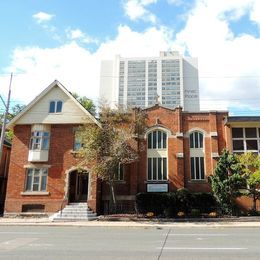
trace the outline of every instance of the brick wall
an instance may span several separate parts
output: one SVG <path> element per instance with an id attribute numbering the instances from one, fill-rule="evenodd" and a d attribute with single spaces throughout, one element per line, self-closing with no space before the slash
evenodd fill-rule
<path id="1" fill-rule="evenodd" d="M 48 195 L 23 195 L 25 185 L 26 165 L 31 164 L 28 160 L 29 146 L 31 131 L 31 125 L 17 125 L 14 129 L 13 150 L 12 148 L 9 172 L 9 178 L 7 188 L 7 193 L 5 207 L 5 214 L 12 213 L 18 213 L 22 211 L 22 206 L 28 204 L 43 204 L 45 208 L 44 212 L 55 212 L 60 210 L 61 204 L 64 203 L 64 198 L 68 183 L 66 180 L 69 170 L 75 168 L 77 164 L 77 160 L 72 152 L 74 141 L 74 134 L 73 130 L 76 125 L 52 125 L 51 128 L 50 138 L 49 161 L 42 163 L 32 163 L 35 165 L 49 165 L 47 187 Z M 91 180 L 92 187 L 90 197 L 90 205 L 95 212 L 97 208 L 96 201 L 97 194 L 96 177 L 91 175 Z"/>

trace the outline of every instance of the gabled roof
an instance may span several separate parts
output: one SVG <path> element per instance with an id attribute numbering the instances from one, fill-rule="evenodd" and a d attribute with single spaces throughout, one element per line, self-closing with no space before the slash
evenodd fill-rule
<path id="1" fill-rule="evenodd" d="M 27 113 L 28 109 L 29 110 L 40 100 L 55 87 L 57 86 L 74 102 L 76 106 L 86 114 L 93 122 L 99 126 L 100 126 L 100 122 L 88 111 L 79 103 L 77 99 L 75 99 L 71 93 L 57 80 L 55 80 L 34 99 L 17 115 L 8 123 L 7 128 L 11 128 L 14 126 L 18 119 L 20 119 L 23 115 Z"/>

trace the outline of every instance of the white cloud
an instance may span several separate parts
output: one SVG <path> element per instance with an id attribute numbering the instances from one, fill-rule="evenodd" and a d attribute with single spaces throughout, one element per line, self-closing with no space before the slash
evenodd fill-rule
<path id="1" fill-rule="evenodd" d="M 200 90 L 201 94 L 201 104 L 203 109 L 226 109 L 231 106 L 246 106 L 260 109 L 260 104 L 254 103 L 255 97 L 260 96 L 260 52 L 258 51 L 260 44 L 260 39 L 244 33 L 238 36 L 233 33 L 229 26 L 229 22 L 240 18 L 247 13 L 253 13 L 253 7 L 252 3 L 257 1 L 249 0 L 236 0 L 214 1 L 198 0 L 195 9 L 192 10 L 188 16 L 187 22 L 184 29 L 176 35 L 176 44 L 184 46 L 191 56 L 199 57 Z"/>
<path id="2" fill-rule="evenodd" d="M 91 37 L 87 35 L 79 29 L 73 29 L 69 28 L 66 30 L 67 36 L 70 40 L 78 40 L 84 43 L 96 43 L 97 45 L 98 41 L 98 40 Z"/>
<path id="3" fill-rule="evenodd" d="M 118 29 L 118 34 L 116 38 L 102 43 L 95 53 L 90 53 L 86 48 L 80 47 L 75 41 L 57 48 L 44 48 L 35 47 L 19 48 L 14 51 L 11 66 L 5 71 L 13 71 L 15 75 L 13 83 L 12 99 L 21 100 L 27 103 L 33 99 L 37 95 L 55 79 L 57 79 L 71 91 L 87 96 L 97 102 L 98 96 L 100 73 L 100 61 L 103 59 L 113 59 L 117 53 L 125 57 L 134 56 L 158 56 L 160 50 L 170 49 L 172 47 L 171 36 L 171 32 L 165 28 L 158 29 L 151 28 L 144 32 L 140 33 L 133 31 L 128 26 L 120 26 Z M 0 78 L 0 84 L 2 81 L 4 86 L 9 86 L 4 82 L 8 79 Z M 3 92 L 7 92 L 6 87 Z"/>
<path id="4" fill-rule="evenodd" d="M 81 40 L 87 35 L 79 29 L 71 29 L 66 32 L 71 40 L 70 44 L 63 45 L 58 48 L 42 49 L 38 47 L 31 47 L 14 50 L 12 64 L 6 71 L 23 72 L 14 77 L 13 84 L 13 99 L 19 99 L 27 102 L 34 98 L 40 91 L 51 83 L 54 79 L 58 79 L 71 91 L 75 91 L 82 95 L 86 95 L 96 101 L 98 97 L 100 70 L 100 60 L 105 59 L 113 59 L 115 55 L 119 54 L 124 57 L 149 56 L 158 56 L 160 50 L 177 50 L 181 52 L 187 52 L 194 57 L 198 57 L 199 65 L 200 87 L 202 109 L 226 109 L 230 107 L 248 108 L 260 110 L 260 104 L 257 99 L 260 95 L 260 38 L 247 34 L 235 35 L 229 26 L 230 20 L 234 23 L 247 13 L 251 20 L 256 23 L 258 18 L 256 11 L 258 7 L 257 0 L 221 0 L 217 1 L 205 0 L 197 0 L 195 6 L 187 15 L 187 20 L 183 29 L 173 37 L 173 31 L 166 27 L 152 27 L 143 32 L 137 32 L 126 26 L 119 26 L 116 38 L 102 42 L 94 53 L 89 52 L 87 48 L 80 47 L 76 42 Z M 0 78 L 0 86 L 8 86 L 8 78 Z M 148 0 L 142 3 L 143 7 L 156 1 Z M 4 93 L 8 93 L 6 88 Z"/>
<path id="5" fill-rule="evenodd" d="M 132 20 L 136 20 L 141 19 L 145 21 L 148 21 L 154 24 L 157 20 L 156 16 L 146 9 L 145 7 L 151 4 L 153 4 L 157 2 L 157 0 L 127 0 L 124 4 L 124 9 L 127 16 Z"/>
<path id="6" fill-rule="evenodd" d="M 252 8 L 250 14 L 250 19 L 258 24 L 259 27 L 260 25 L 260 1 L 254 1 L 253 5 L 252 3 Z"/>
<path id="7" fill-rule="evenodd" d="M 39 12 L 35 14 L 34 13 L 33 17 L 36 21 L 37 23 L 41 23 L 49 21 L 54 17 L 54 15 L 46 13 L 47 12 Z"/>

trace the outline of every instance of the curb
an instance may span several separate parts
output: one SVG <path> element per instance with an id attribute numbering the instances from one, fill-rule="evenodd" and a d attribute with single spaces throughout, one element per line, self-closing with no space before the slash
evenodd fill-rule
<path id="1" fill-rule="evenodd" d="M 8 218 L 0 218 L 0 226 L 51 226 L 55 227 L 62 226 L 67 227 L 71 226 L 84 227 L 138 227 L 153 227 L 157 228 L 178 227 L 260 227 L 260 218 L 252 218 L 249 220 L 248 218 L 222 219 L 219 221 L 215 219 L 209 221 L 206 219 L 201 220 L 189 219 L 182 219 L 182 221 L 176 221 L 172 219 L 168 220 L 149 220 L 145 219 L 141 220 L 125 220 L 120 219 L 106 220 L 102 220 L 66 222 L 52 222 L 48 219 L 26 219 L 16 218 L 12 219 Z"/>

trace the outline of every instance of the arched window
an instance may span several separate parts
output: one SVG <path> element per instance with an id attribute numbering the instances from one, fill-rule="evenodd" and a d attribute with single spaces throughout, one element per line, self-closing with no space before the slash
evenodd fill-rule
<path id="1" fill-rule="evenodd" d="M 205 178 L 205 174 L 204 155 L 204 141 L 203 143 L 204 138 L 202 133 L 198 131 L 195 131 L 190 134 L 190 155 L 191 175 L 191 180 L 204 180 Z"/>
<path id="2" fill-rule="evenodd" d="M 150 181 L 162 181 L 167 180 L 167 136 L 166 132 L 165 132 L 161 130 L 154 130 L 148 134 L 147 151 L 147 159 L 148 169 L 147 180 Z"/>

